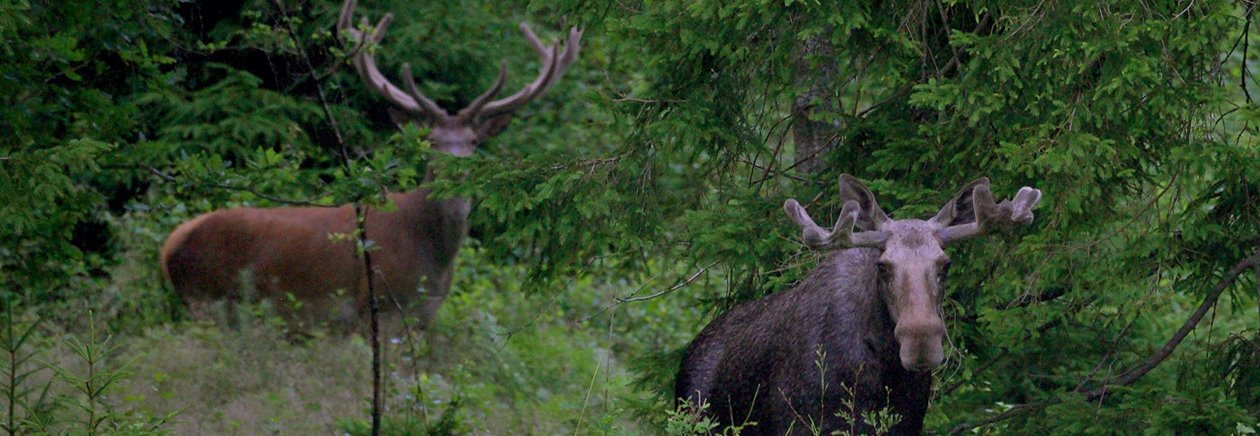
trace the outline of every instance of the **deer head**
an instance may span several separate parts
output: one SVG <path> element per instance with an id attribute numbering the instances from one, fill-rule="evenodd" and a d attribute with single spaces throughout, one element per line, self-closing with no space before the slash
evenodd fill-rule
<path id="1" fill-rule="evenodd" d="M 830 249 L 866 247 L 881 250 L 877 263 L 879 293 L 895 326 L 894 334 L 900 347 L 899 355 L 902 365 L 909 370 L 924 371 L 936 368 L 944 358 L 942 342 L 946 332 L 939 313 L 943 287 L 950 261 L 943 249 L 950 243 L 981 235 L 993 230 L 1005 230 L 1033 221 L 1032 210 L 1041 199 L 1041 191 L 1023 186 L 1012 200 L 995 203 L 986 177 L 976 180 L 967 185 L 930 220 L 908 219 L 892 220 L 882 210 L 869 190 L 856 178 L 846 174 L 841 176 L 839 184 L 843 206 L 837 223 L 830 232 L 819 227 L 795 199 L 788 200 L 783 206 L 790 219 L 802 229 L 804 242 L 814 249 Z"/>
<path id="2" fill-rule="evenodd" d="M 532 48 L 541 58 L 542 66 L 536 79 L 512 95 L 492 101 L 502 89 L 507 77 L 506 60 L 501 63 L 498 77 L 492 86 L 453 116 L 420 92 L 408 64 L 403 64 L 400 75 L 405 88 L 394 85 L 378 70 L 376 62 L 367 45 L 381 42 L 393 18 L 391 14 L 385 14 L 367 35 L 361 30 L 370 27 L 367 18 L 363 17 L 358 28 L 353 25 L 356 0 L 345 0 L 337 24 L 338 32 L 353 49 L 352 61 L 357 72 L 370 89 L 397 107 L 402 112 L 390 112 L 395 118 L 426 124 L 431 128 L 428 138 L 434 149 L 458 156 L 469 156 L 482 140 L 500 133 L 510 122 L 513 112 L 540 95 L 556 82 L 577 58 L 582 31 L 572 27 L 562 50 L 559 42 L 544 46 L 526 23 L 521 23 L 520 28 Z"/>

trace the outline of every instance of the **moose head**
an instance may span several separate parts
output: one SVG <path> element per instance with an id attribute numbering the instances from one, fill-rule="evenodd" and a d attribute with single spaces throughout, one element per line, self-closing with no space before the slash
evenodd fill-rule
<path id="1" fill-rule="evenodd" d="M 1022 187 L 1012 200 L 995 203 L 986 177 L 969 183 L 931 219 L 890 219 L 881 208 L 868 188 L 857 179 L 845 173 L 839 183 L 842 207 L 839 219 L 830 232 L 819 227 L 796 200 L 788 200 L 783 207 L 790 219 L 802 229 L 804 243 L 814 249 L 834 249 L 864 247 L 879 250 L 876 285 L 890 318 L 895 325 L 894 335 L 900 347 L 899 354 L 902 366 L 909 370 L 926 371 L 936 368 L 943 360 L 943 342 L 946 332 L 939 310 L 950 259 L 943 249 L 949 244 L 997 230 L 1004 230 L 1033 221 L 1032 210 L 1041 198 L 1041 191 L 1030 187 Z"/>

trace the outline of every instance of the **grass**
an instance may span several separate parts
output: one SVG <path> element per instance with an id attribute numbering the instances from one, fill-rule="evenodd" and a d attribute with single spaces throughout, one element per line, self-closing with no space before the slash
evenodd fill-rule
<path id="1" fill-rule="evenodd" d="M 638 407 L 654 407 L 651 385 L 635 384 L 636 374 L 628 370 L 635 357 L 685 345 L 701 314 L 683 303 L 661 299 L 613 306 L 614 297 L 638 287 L 631 283 L 602 284 L 588 278 L 568 283 L 553 294 L 528 295 L 517 288 L 525 273 L 524 267 L 476 266 L 477 253 L 469 248 L 452 296 L 445 302 L 435 326 L 421 335 L 386 336 L 386 429 L 398 434 L 568 434 L 657 432 L 651 421 L 643 421 Z M 97 366 L 126 369 L 109 394 L 94 400 L 143 417 L 174 416 L 160 428 L 175 434 L 359 434 L 366 431 L 370 393 L 369 373 L 370 351 L 360 334 L 316 334 L 295 341 L 265 305 L 238 306 L 235 322 L 162 322 L 136 328 L 124 319 L 135 311 L 113 309 L 113 323 L 126 325 L 109 338 L 108 355 L 98 356 Z M 119 296 L 145 292 L 134 288 L 153 282 L 153 273 L 125 263 L 107 288 Z M 74 348 L 56 344 L 40 350 L 41 358 L 52 367 L 76 367 Z M 40 339 L 55 344 L 83 329 L 81 323 L 44 322 Z M 107 296 L 87 305 L 108 307 L 117 298 Z M 53 390 L 66 395 L 72 390 L 62 385 Z"/>
<path id="2" fill-rule="evenodd" d="M 673 354 L 697 332 L 704 314 L 685 295 L 701 295 L 724 286 L 720 280 L 696 282 L 690 292 L 616 305 L 616 297 L 656 289 L 632 278 L 579 277 L 540 294 L 527 294 L 520 286 L 529 272 L 524 266 L 491 264 L 473 247 L 464 248 L 454 287 L 431 330 L 419 335 L 392 334 L 385 337 L 386 429 L 397 434 L 624 434 L 657 433 L 664 429 L 667 408 L 659 393 L 668 390 L 676 364 Z M 362 434 L 366 429 L 370 399 L 370 349 L 360 334 L 315 334 L 294 339 L 265 304 L 237 306 L 230 322 L 171 321 L 179 306 L 161 281 L 155 254 L 164 232 L 149 230 L 158 225 L 139 212 L 115 223 L 122 260 L 104 275 L 63 293 L 69 298 L 26 308 L 20 324 L 39 324 L 21 351 L 34 354 L 39 371 L 25 382 L 28 389 L 51 385 L 49 397 L 65 402 L 50 416 L 53 421 L 80 422 L 103 410 L 112 413 L 119 426 L 160 423 L 162 431 L 177 434 Z M 109 391 L 93 395 L 83 411 L 65 403 L 74 400 L 76 389 L 57 375 L 85 375 L 82 354 L 88 343 L 102 346 L 92 349 L 92 370 L 111 374 Z M 681 265 L 649 267 L 658 277 L 687 276 Z M 89 310 L 97 314 L 95 323 L 87 321 Z M 0 411 L 8 421 L 7 403 Z"/>

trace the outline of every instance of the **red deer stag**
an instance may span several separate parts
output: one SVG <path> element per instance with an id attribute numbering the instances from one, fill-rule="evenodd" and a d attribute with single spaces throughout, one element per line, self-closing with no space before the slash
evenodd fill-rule
<path id="1" fill-rule="evenodd" d="M 329 234 L 353 232 L 354 211 L 350 205 L 338 207 L 235 208 L 203 214 L 177 227 L 166 241 L 160 253 L 162 269 L 194 317 L 204 318 L 207 303 L 236 299 L 244 286 L 274 302 L 288 318 L 310 323 L 330 320 L 342 324 L 358 322 L 366 306 L 366 279 L 361 260 L 357 258 L 350 244 L 330 241 Z M 406 63 L 402 69 L 403 89 L 383 77 L 370 50 L 364 45 L 381 42 L 393 16 L 387 13 L 367 35 L 360 28 L 369 28 L 366 17 L 359 29 L 352 25 L 356 0 L 345 1 L 336 28 L 355 50 L 352 60 L 355 69 L 370 89 L 401 110 L 409 122 L 426 123 L 431 129 L 427 138 L 435 150 L 457 156 L 469 156 L 481 141 L 504 130 L 514 112 L 556 83 L 578 56 L 581 31 L 572 28 L 562 49 L 559 42 L 546 47 L 524 22 L 519 26 L 530 46 L 541 57 L 542 65 L 538 78 L 510 96 L 492 101 L 502 88 L 506 78 L 506 63 L 502 64 L 494 85 L 453 116 L 420 92 Z M 368 215 L 368 236 L 380 249 L 372 253 L 376 285 L 388 303 L 395 300 L 405 307 L 417 306 L 421 328 L 430 324 L 451 287 L 456 256 L 468 231 L 469 198 L 432 199 L 428 189 L 417 189 L 389 195 L 398 208 L 389 212 L 372 210 Z M 435 178 L 431 168 L 424 181 Z"/>
<path id="2" fill-rule="evenodd" d="M 786 434 L 793 427 L 830 434 L 837 430 L 866 435 L 877 430 L 863 418 L 886 407 L 899 416 L 899 422 L 886 430 L 894 434 L 919 434 L 928 404 L 933 371 L 944 359 L 943 342 L 946 332 L 939 310 L 950 260 L 942 248 L 956 241 L 1030 222 L 1042 192 L 1029 187 L 1022 188 L 1013 200 L 995 204 L 986 177 L 970 183 L 929 220 L 908 219 L 892 220 L 882 210 L 871 193 L 859 180 L 845 174 L 840 181 L 842 211 L 832 232 L 820 229 L 795 199 L 783 205 L 790 219 L 802 228 L 804 243 L 815 249 L 836 249 L 794 288 L 737 306 L 707 325 L 687 349 L 676 380 L 675 396 L 696 406 L 709 402 L 706 412 L 723 426 L 755 421 L 745 434 Z"/>

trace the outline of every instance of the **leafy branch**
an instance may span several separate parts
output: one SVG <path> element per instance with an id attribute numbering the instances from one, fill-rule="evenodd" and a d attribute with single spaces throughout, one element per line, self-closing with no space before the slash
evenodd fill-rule
<path id="1" fill-rule="evenodd" d="M 1073 391 L 1088 400 L 1098 400 L 1107 396 L 1114 388 L 1131 385 L 1165 361 L 1196 327 L 1207 313 L 1217 302 L 1224 291 L 1234 284 L 1238 276 L 1249 269 L 1255 268 L 1260 279 L 1260 249 L 1254 254 L 1241 260 L 1226 272 L 1191 315 L 1162 347 L 1139 364 L 1118 376 L 1104 382 L 1099 388 L 1087 389 L 1083 386 Z M 951 429 L 949 433 L 959 433 L 986 426 L 1050 406 L 1063 401 L 1057 397 L 1045 400 L 1017 405 L 999 414 L 977 423 L 966 423 L 960 424 Z M 1260 295 L 1260 283 L 1257 283 L 1258 293 Z"/>

